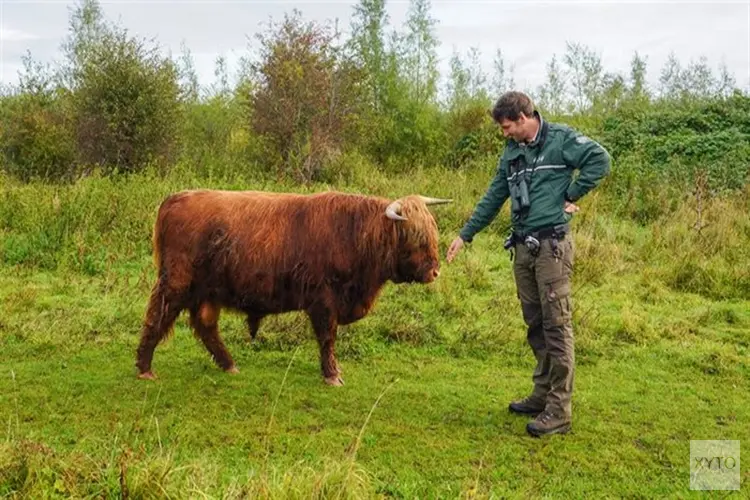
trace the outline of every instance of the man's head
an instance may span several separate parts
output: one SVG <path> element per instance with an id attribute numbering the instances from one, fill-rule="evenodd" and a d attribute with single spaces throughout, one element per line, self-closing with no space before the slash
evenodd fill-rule
<path id="1" fill-rule="evenodd" d="M 516 91 L 510 91 L 505 93 L 499 98 L 491 112 L 492 118 L 500 127 L 504 136 L 512 139 L 520 143 L 532 141 L 536 135 L 539 125 L 538 121 L 534 118 L 534 107 L 532 101 L 526 94 Z"/>

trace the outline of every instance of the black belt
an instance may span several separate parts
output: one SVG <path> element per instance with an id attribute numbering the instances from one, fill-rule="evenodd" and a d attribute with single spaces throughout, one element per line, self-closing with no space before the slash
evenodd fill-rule
<path id="1" fill-rule="evenodd" d="M 514 232 L 513 236 L 516 241 L 523 241 L 526 236 L 531 236 L 539 240 L 554 238 L 559 239 L 563 239 L 570 231 L 570 225 L 566 223 L 542 228 L 526 233 L 526 235 L 522 235 Z"/>

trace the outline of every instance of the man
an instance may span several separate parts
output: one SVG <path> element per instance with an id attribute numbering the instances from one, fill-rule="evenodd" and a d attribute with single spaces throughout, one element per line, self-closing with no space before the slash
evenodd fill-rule
<path id="1" fill-rule="evenodd" d="M 504 246 L 512 252 L 515 248 L 514 275 L 524 320 L 527 326 L 527 340 L 538 362 L 532 376 L 534 388 L 530 396 L 508 405 L 511 412 L 537 417 L 527 425 L 527 431 L 534 436 L 569 432 L 572 423 L 571 401 L 574 377 L 574 346 L 570 295 L 573 264 L 573 243 L 568 222 L 578 209 L 576 203 L 602 180 L 611 167 L 607 151 L 594 141 L 564 125 L 546 122 L 534 108 L 531 98 L 521 92 L 511 91 L 502 95 L 490 113 L 508 140 L 495 176 L 470 218 L 448 249 L 446 260 L 451 262 L 464 245 L 491 222 L 507 199 L 511 198 L 511 219 L 514 230 Z M 573 181 L 573 172 L 576 168 L 580 173 Z"/>

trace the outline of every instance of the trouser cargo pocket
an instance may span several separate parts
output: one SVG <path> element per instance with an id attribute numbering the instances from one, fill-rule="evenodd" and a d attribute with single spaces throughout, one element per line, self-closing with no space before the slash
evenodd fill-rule
<path id="1" fill-rule="evenodd" d="M 571 285 L 570 280 L 566 275 L 554 281 L 550 282 L 544 284 L 545 294 L 545 300 L 543 304 L 545 311 L 544 317 L 549 326 L 553 326 L 557 327 L 565 325 L 571 318 Z"/>

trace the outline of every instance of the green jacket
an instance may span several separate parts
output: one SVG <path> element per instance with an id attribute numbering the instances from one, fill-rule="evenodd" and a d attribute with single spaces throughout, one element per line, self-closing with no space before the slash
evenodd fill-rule
<path id="1" fill-rule="evenodd" d="M 513 140 L 509 140 L 500 159 L 496 174 L 483 198 L 478 203 L 471 217 L 459 234 L 464 241 L 469 242 L 492 221 L 506 200 L 513 194 L 516 199 L 519 192 L 519 180 L 526 180 L 529 204 L 528 209 L 519 209 L 520 205 L 512 199 L 511 219 L 514 231 L 522 235 L 547 227 L 568 222 L 571 216 L 563 211 L 565 201 L 576 202 L 597 185 L 610 171 L 610 156 L 603 146 L 565 125 L 549 123 L 546 138 L 542 142 L 544 120 L 536 113 L 542 125 L 536 139 L 527 145 L 519 144 Z M 573 172 L 577 169 L 580 174 L 573 181 Z"/>

